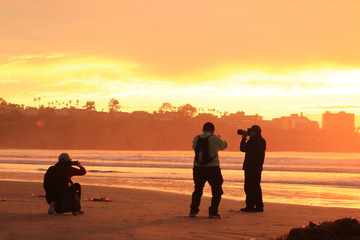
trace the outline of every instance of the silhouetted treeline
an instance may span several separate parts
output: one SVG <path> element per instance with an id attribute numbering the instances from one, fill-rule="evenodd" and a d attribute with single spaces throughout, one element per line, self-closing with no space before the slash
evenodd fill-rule
<path id="1" fill-rule="evenodd" d="M 216 127 L 216 132 L 229 142 L 229 150 L 238 151 L 241 138 L 237 133 L 237 129 L 241 128 L 245 130 L 255 123 L 263 128 L 263 135 L 268 144 L 268 151 L 307 151 L 360 152 L 360 135 L 355 131 L 341 131 L 329 132 L 319 128 L 319 124 L 301 115 L 294 114 L 288 117 L 282 117 L 264 121 L 260 115 L 247 115 L 243 112 L 231 114 L 224 114 L 219 117 L 211 113 L 202 113 L 194 107 L 188 104 L 175 108 L 166 102 L 157 111 L 150 113 L 139 111 L 128 113 L 118 111 L 119 107 L 117 102 L 110 112 L 97 112 L 93 103 L 81 110 L 74 107 L 58 109 L 50 107 L 31 108 L 7 103 L 0 98 L 0 148 L 60 149 L 92 149 L 115 150 L 191 150 L 191 143 L 195 135 L 201 133 L 203 122 L 212 121 Z M 338 129 L 343 129 L 343 126 L 338 126 Z"/>

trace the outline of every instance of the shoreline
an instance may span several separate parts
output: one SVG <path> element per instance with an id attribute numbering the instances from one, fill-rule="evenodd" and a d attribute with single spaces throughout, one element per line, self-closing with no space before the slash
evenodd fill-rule
<path id="1" fill-rule="evenodd" d="M 220 205 L 219 212 L 221 219 L 207 219 L 207 208 L 210 203 L 210 197 L 203 197 L 198 218 L 192 219 L 185 217 L 189 214 L 190 195 L 181 194 L 158 191 L 113 187 L 107 187 L 87 185 L 82 185 L 82 209 L 86 214 L 82 216 L 73 216 L 69 214 L 63 214 L 51 215 L 47 214 L 47 205 L 44 197 L 35 197 L 31 195 L 43 193 L 41 182 L 0 181 L 0 209 L 2 216 L 0 222 L 4 230 L 0 235 L 0 239 L 61 239 L 66 238 L 89 239 L 98 239 L 99 237 L 107 239 L 192 239 L 196 238 L 215 239 L 247 239 L 258 240 L 271 239 L 289 232 L 292 228 L 307 225 L 310 221 L 315 223 L 347 217 L 360 218 L 360 209 L 325 207 L 318 207 L 275 203 L 265 203 L 265 213 L 243 213 L 238 211 L 242 206 L 244 202 L 223 198 Z M 111 202 L 91 201 L 84 200 L 107 195 L 112 200 Z"/>
<path id="2" fill-rule="evenodd" d="M 177 188 L 170 189 L 168 188 L 160 190 L 159 189 L 164 186 L 155 182 L 149 183 L 139 181 L 137 185 L 126 185 L 126 184 L 122 186 L 117 183 L 109 185 L 106 178 L 93 179 L 86 176 L 80 176 L 79 179 L 76 175 L 74 178 L 75 183 L 78 179 L 81 185 L 84 185 L 98 187 L 111 187 L 111 188 L 144 190 L 145 191 L 158 191 L 162 193 L 166 193 L 179 194 L 187 196 L 191 195 L 193 188 L 193 182 L 185 184 L 188 186 L 184 189 L 180 190 Z M 313 199 L 315 204 L 309 203 L 309 199 L 303 199 L 306 201 L 302 204 L 298 204 L 299 199 L 295 199 L 298 201 L 292 205 L 296 205 L 314 207 L 343 208 L 346 209 L 355 209 L 360 210 L 359 205 L 354 203 L 346 202 L 343 200 L 339 201 L 340 206 L 336 206 L 335 202 L 330 203 L 322 201 L 324 199 L 319 199 L 323 202 L 317 202 L 316 199 Z M 5 181 L 42 183 L 43 179 L 43 175 L 41 174 L 33 175 L 35 174 L 24 174 L 21 178 L 17 178 L 14 174 L 6 174 L 1 174 L 8 177 L 0 178 L 0 182 Z M 232 201 L 241 202 L 245 201 L 245 194 L 242 188 L 239 188 L 239 196 L 235 196 L 227 191 L 226 190 L 222 198 L 223 199 L 227 199 Z M 264 202 L 270 203 L 281 204 L 290 204 L 287 202 L 283 200 L 277 201 L 273 199 L 265 194 L 264 196 Z M 207 197 L 211 197 L 211 192 L 210 188 L 207 184 L 204 189 L 204 193 L 203 196 Z M 267 184 L 263 182 L 263 191 L 272 186 L 266 186 Z M 223 185 L 224 191 L 227 187 Z M 183 182 L 179 182 L 178 184 L 184 184 Z M 347 203 L 351 205 L 348 208 Z M 177 184 L 176 181 L 172 184 Z M 359 203 L 356 200 L 355 203 Z M 331 194 L 330 192 L 327 194 Z M 125 179 L 122 180 L 126 181 Z"/>

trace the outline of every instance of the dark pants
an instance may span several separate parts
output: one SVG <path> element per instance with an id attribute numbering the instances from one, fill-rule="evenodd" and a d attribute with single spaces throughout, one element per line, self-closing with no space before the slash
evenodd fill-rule
<path id="1" fill-rule="evenodd" d="M 62 197 L 57 201 L 55 201 L 55 211 L 58 213 L 79 211 L 81 208 L 80 202 L 81 194 L 81 187 L 79 183 L 74 183 L 66 189 Z"/>
<path id="2" fill-rule="evenodd" d="M 262 191 L 260 183 L 261 181 L 261 175 L 262 171 L 253 171 L 245 170 L 245 177 L 244 188 L 246 195 L 246 207 L 251 208 L 255 207 L 258 208 L 263 208 Z"/>
<path id="3" fill-rule="evenodd" d="M 192 212 L 198 213 L 202 195 L 203 195 L 203 189 L 206 181 L 210 184 L 212 192 L 212 196 L 211 205 L 209 208 L 209 213 L 218 213 L 218 207 L 220 203 L 221 199 L 221 195 L 223 194 L 222 186 L 223 180 L 220 167 L 194 167 L 193 169 L 194 191 L 192 195 L 192 202 L 190 206 Z"/>

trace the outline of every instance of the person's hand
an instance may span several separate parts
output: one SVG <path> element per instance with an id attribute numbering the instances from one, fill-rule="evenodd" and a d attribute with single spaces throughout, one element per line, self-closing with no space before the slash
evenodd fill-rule
<path id="1" fill-rule="evenodd" d="M 80 168 L 81 164 L 78 160 L 77 162 L 77 166 L 79 166 Z"/>
<path id="2" fill-rule="evenodd" d="M 242 134 L 242 138 L 246 138 L 247 136 L 247 132 L 245 132 Z"/>

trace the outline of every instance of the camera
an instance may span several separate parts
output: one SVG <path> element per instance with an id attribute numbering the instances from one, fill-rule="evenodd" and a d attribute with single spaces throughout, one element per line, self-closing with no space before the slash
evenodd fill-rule
<path id="1" fill-rule="evenodd" d="M 237 132 L 238 135 L 243 135 L 244 134 L 249 135 L 250 128 L 246 129 L 248 130 L 238 129 Z"/>
<path id="2" fill-rule="evenodd" d="M 71 161 L 70 164 L 73 165 L 78 165 L 78 161 Z"/>

